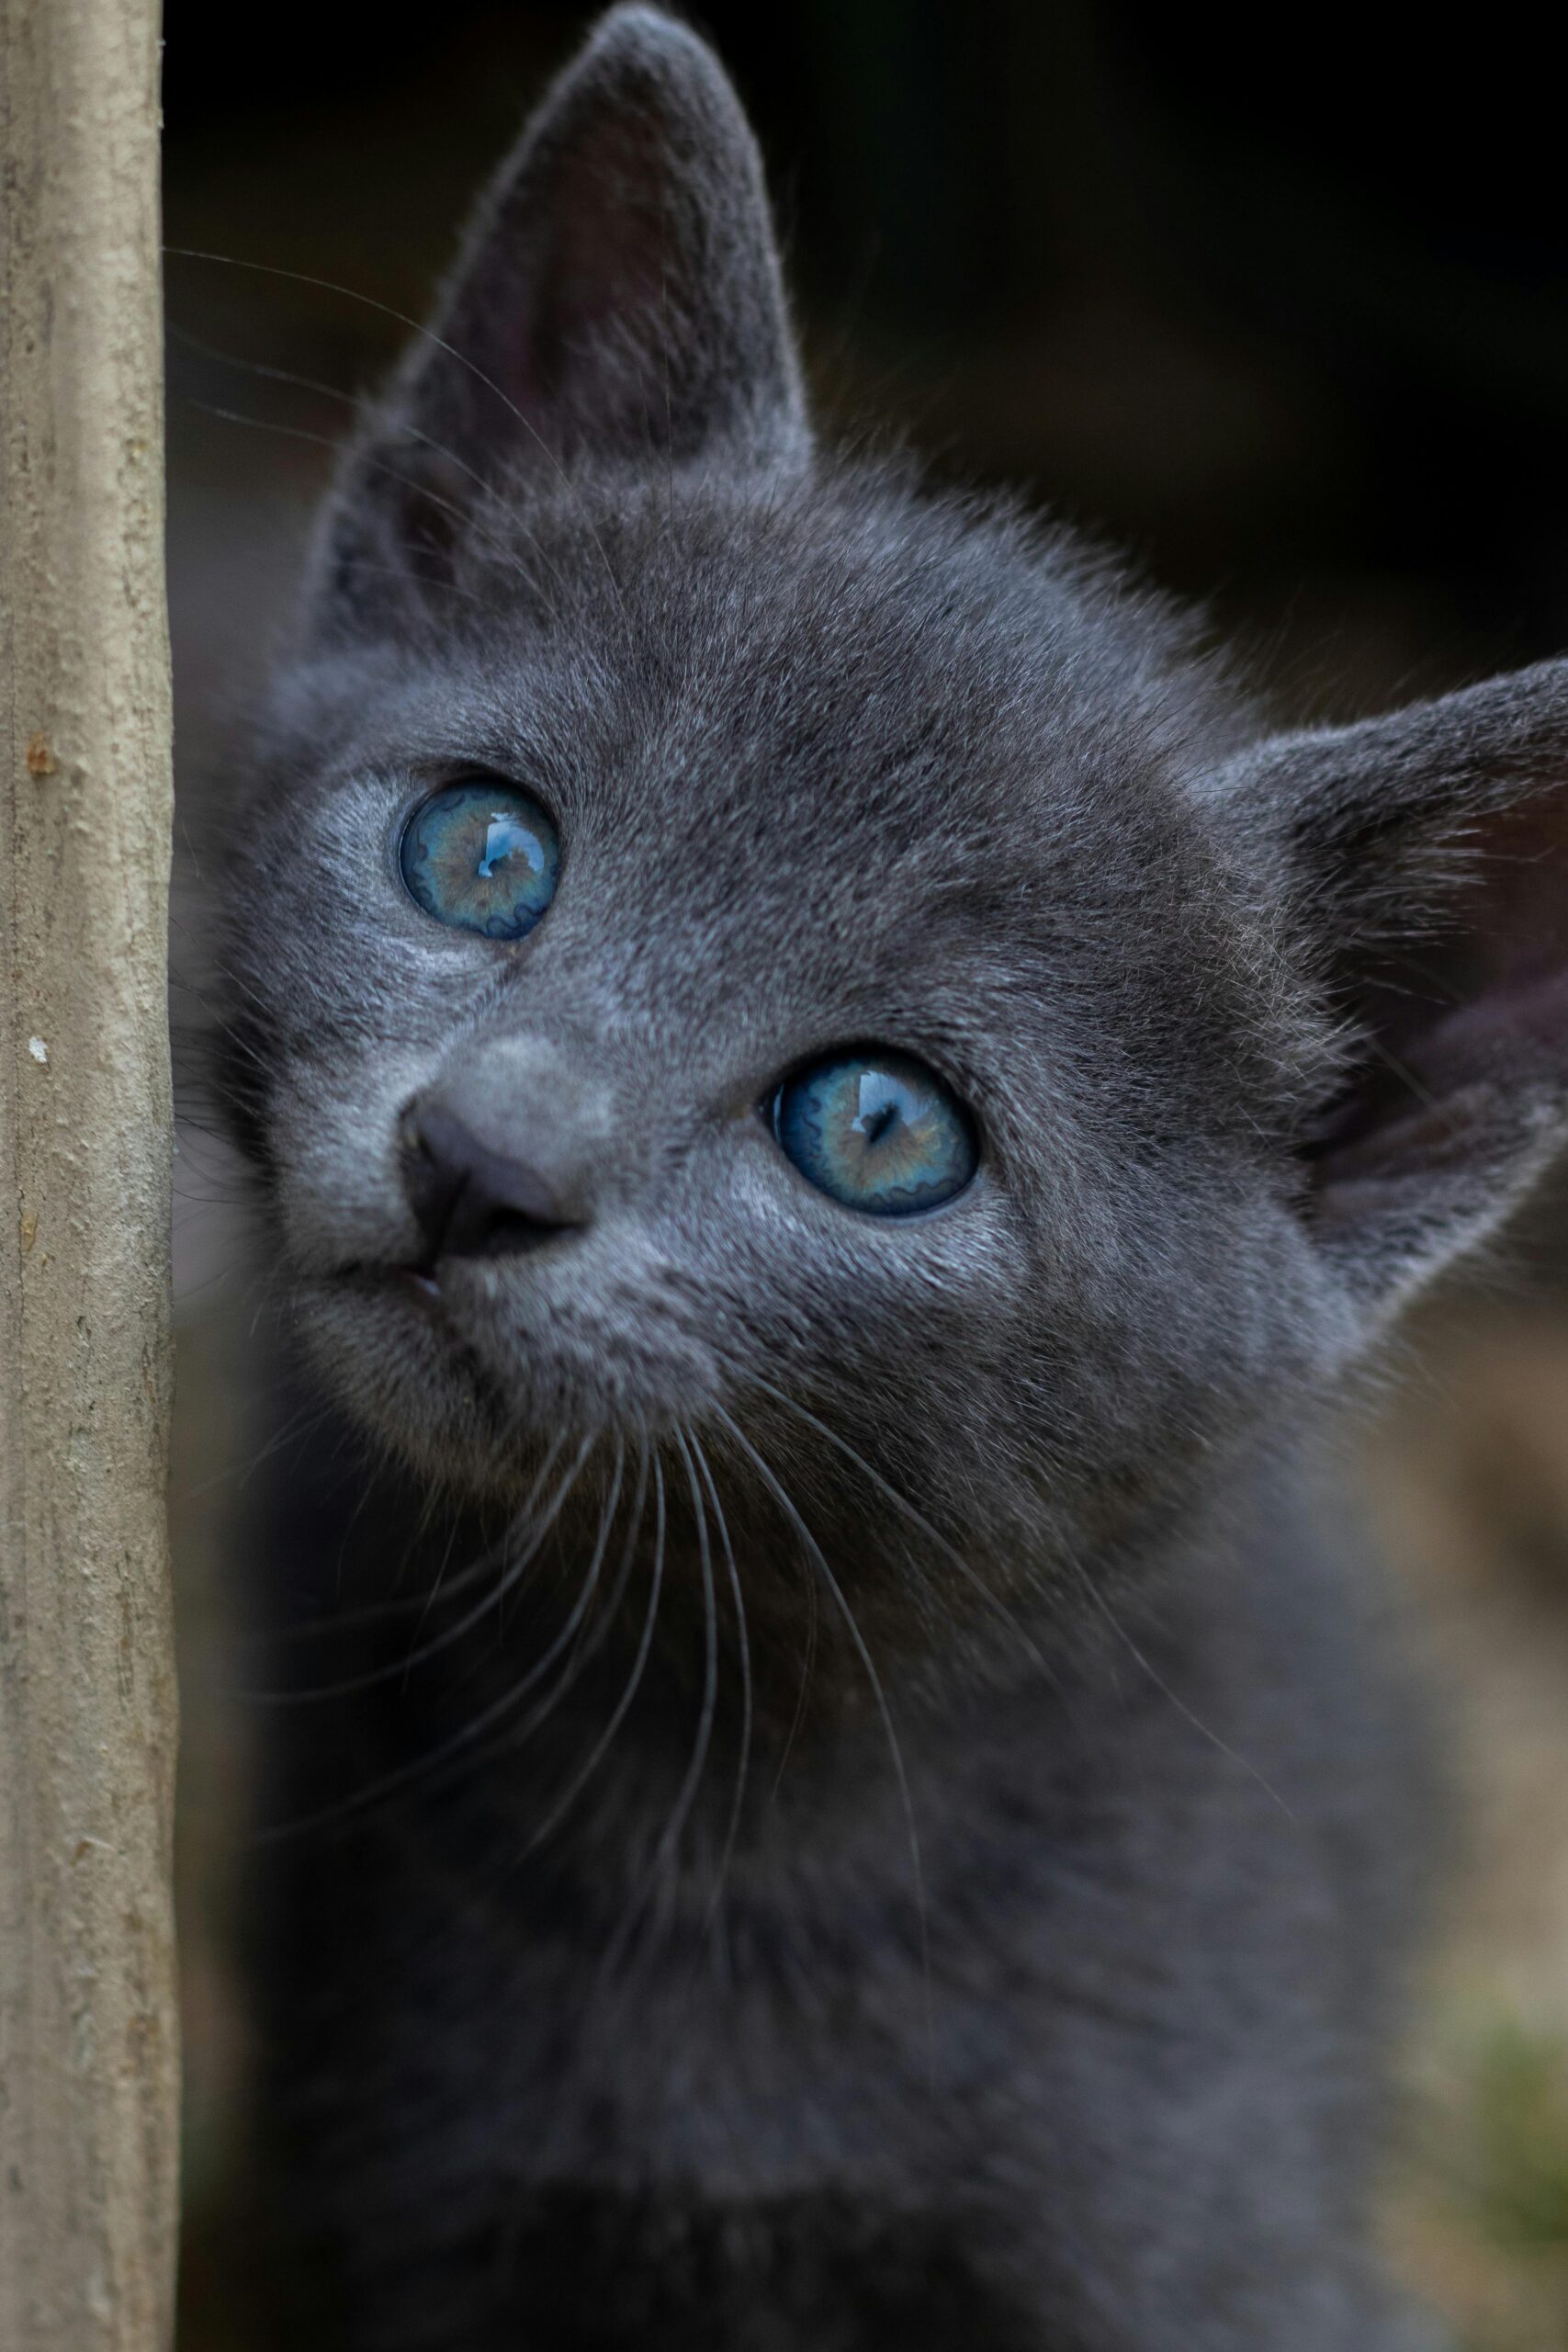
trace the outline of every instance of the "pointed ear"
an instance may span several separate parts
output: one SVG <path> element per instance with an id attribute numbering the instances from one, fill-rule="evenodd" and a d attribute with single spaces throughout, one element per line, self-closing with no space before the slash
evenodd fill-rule
<path id="1" fill-rule="evenodd" d="M 547 483 L 584 458 L 656 469 L 711 452 L 770 469 L 806 458 L 810 438 L 759 152 L 733 89 L 713 52 L 691 31 L 654 7 L 616 7 L 549 93 L 481 202 L 442 303 L 349 451 L 326 547 L 327 588 L 354 602 L 355 563 L 368 571 L 410 550 L 414 571 L 439 564 L 479 485 Z"/>
<path id="2" fill-rule="evenodd" d="M 1305 944 L 1347 1028 L 1348 1059 L 1341 1086 L 1301 1139 L 1314 1228 L 1363 1296 L 1389 1307 L 1490 1230 L 1568 1139 L 1568 662 L 1557 662 L 1349 729 L 1280 737 L 1241 757 L 1224 779 L 1232 812 L 1265 843 L 1280 874 L 1290 924 Z"/>

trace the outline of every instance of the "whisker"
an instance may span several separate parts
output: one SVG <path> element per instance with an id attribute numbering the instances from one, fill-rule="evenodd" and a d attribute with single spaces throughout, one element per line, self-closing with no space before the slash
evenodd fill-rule
<path id="1" fill-rule="evenodd" d="M 187 1499 L 195 1502 L 233 1481 L 243 1490 L 264 1465 L 283 1452 L 309 1438 L 333 1419 L 333 1409 L 329 1405 L 301 1407 L 265 1444 L 255 1451 L 243 1468 L 231 1461 L 186 1490 Z"/>
<path id="2" fill-rule="evenodd" d="M 703 1695 L 692 1756 L 653 1861 L 656 1871 L 671 1865 L 705 1769 L 716 1710 L 718 1653 L 716 1604 L 707 1514 L 692 1453 L 683 1430 L 676 1430 L 676 1442 L 685 1467 L 695 1515 L 705 1611 L 705 1655 Z"/>
<path id="3" fill-rule="evenodd" d="M 735 1791 L 704 1931 L 710 1931 L 716 1918 L 742 1816 L 748 1780 L 752 1737 L 753 1696 L 749 1637 L 742 1586 L 726 1519 L 709 1462 L 697 1432 L 692 1431 L 692 1442 L 712 1507 L 726 1563 L 728 1582 L 735 1607 L 741 1683 L 742 1721 Z"/>
<path id="4" fill-rule="evenodd" d="M 433 1596 L 421 1592 L 392 1596 L 295 1623 L 265 1637 L 269 1642 L 286 1644 L 355 1630 L 416 1611 L 427 1615 Z M 537 1498 L 565 1446 L 565 1440 L 558 1437 L 548 1450 L 529 1493 L 497 1544 L 487 1548 L 455 1577 L 446 1580 L 441 1596 L 443 1602 L 452 1600 L 494 1568 L 536 1502 Z"/>
<path id="5" fill-rule="evenodd" d="M 536 1680 L 556 1658 L 566 1656 L 562 1671 L 546 1699 L 522 1729 L 499 1745 L 513 1746 L 538 1727 L 550 1714 L 581 1671 L 585 1661 L 582 1647 L 570 1651 L 592 1610 L 620 1498 L 626 1453 L 624 1437 L 617 1435 L 615 1468 L 596 1529 L 593 1550 L 579 1590 L 579 1596 L 556 1638 L 530 1676 Z M 525 1686 L 518 1685 L 510 1695 L 517 1698 Z"/>
<path id="6" fill-rule="evenodd" d="M 544 1820 L 536 1826 L 515 1860 L 519 1865 L 542 1845 L 558 1826 L 607 1753 L 638 1691 L 652 1645 L 661 1594 L 665 1551 L 666 1505 L 662 1468 L 656 1449 L 652 1449 L 652 1471 L 655 1488 L 655 1539 L 649 1601 L 631 1669 L 614 1709 L 587 1758 Z"/>
<path id="7" fill-rule="evenodd" d="M 584 1440 L 573 1463 L 539 1522 L 530 1532 L 522 1553 L 507 1566 L 492 1589 L 472 1608 L 400 1661 L 384 1662 L 357 1675 L 300 1691 L 246 1693 L 253 1702 L 272 1706 L 288 1706 L 348 1697 L 406 1675 L 414 1665 L 423 1665 L 452 1645 L 502 1603 L 536 1557 L 570 1493 L 597 1440 L 592 1436 Z"/>
<path id="8" fill-rule="evenodd" d="M 367 469 L 403 488 L 454 519 L 464 531 L 476 537 L 492 560 L 514 572 L 539 599 L 554 620 L 560 618 L 558 611 L 515 549 L 478 528 L 475 512 L 442 496 L 430 484 L 419 482 L 381 458 L 365 457 Z M 271 419 L 258 417 L 186 394 L 186 405 L 222 421 L 335 452 L 342 447 L 332 435 Z M 446 587 L 478 604 L 484 601 L 438 577 L 411 570 L 407 576 L 431 585 Z M 559 586 L 559 576 L 553 566 L 547 566 Z M 381 567 L 399 576 L 393 567 Z"/>
<path id="9" fill-rule="evenodd" d="M 809 1564 L 803 1559 L 802 1567 L 807 1607 L 807 1638 L 795 1702 L 788 1733 L 784 1741 L 770 1794 L 770 1802 L 776 1802 L 787 1766 L 805 1719 L 808 1700 L 811 1673 L 816 1658 L 819 1629 L 818 1584 L 810 1572 Z"/>
<path id="10" fill-rule="evenodd" d="M 363 404 L 358 395 L 342 387 L 283 368 L 224 351 L 170 321 L 165 330 L 170 337 L 183 346 L 230 369 L 310 391 L 358 413 Z M 401 428 L 407 436 L 443 459 L 485 492 L 490 487 L 481 473 L 456 452 L 412 424 Z"/>
<path id="11" fill-rule="evenodd" d="M 407 1689 L 416 1650 L 432 1610 L 436 1606 L 457 1539 L 458 1522 L 454 1519 L 449 1528 L 439 1565 L 426 1598 L 425 1606 L 415 1625 L 410 1656 L 405 1665 L 403 1687 Z M 421 1515 L 421 1524 L 394 1580 L 400 1583 L 423 1537 L 434 1499 L 432 1495 Z"/>
<path id="12" fill-rule="evenodd" d="M 360 1814 L 430 1774 L 475 1743 L 510 1713 L 523 1697 L 539 1682 L 571 1640 L 588 1603 L 581 1593 L 558 1636 L 526 1674 L 435 1748 L 390 1771 L 371 1785 L 309 1815 L 257 1832 L 255 1843 L 265 1845 L 340 1823 Z M 590 1438 L 578 1456 L 565 1491 L 569 1490 L 596 1438 Z M 604 1521 L 595 1554 L 595 1577 L 608 1533 L 608 1521 Z"/>
<path id="13" fill-rule="evenodd" d="M 164 254 L 247 270 L 310 287 L 356 303 L 388 318 L 441 351 L 495 397 L 541 451 L 563 486 L 579 505 L 623 619 L 629 645 L 635 640 L 631 621 L 617 577 L 576 484 L 542 434 L 504 390 L 466 354 L 428 326 L 372 296 L 311 274 L 201 250 L 164 245 Z"/>
<path id="14" fill-rule="evenodd" d="M 939 1549 L 942 1555 L 1002 1618 L 1032 1662 L 1055 1686 L 1060 1679 L 1015 1613 L 961 1554 L 897 1488 L 891 1485 L 846 1438 L 784 1391 L 753 1374 L 752 1382 L 757 1388 L 802 1419 L 855 1465 L 880 1493 Z"/>
<path id="15" fill-rule="evenodd" d="M 716 1606 L 706 1510 L 684 1430 L 677 1426 L 673 1439 L 684 1466 L 694 1513 L 705 1603 L 705 1661 L 703 1695 L 690 1758 L 648 1871 L 627 1902 L 617 1928 L 606 1945 L 596 1980 L 599 1993 L 607 1986 L 635 1930 L 638 1915 L 661 1888 L 671 1892 L 680 1841 L 689 1817 L 707 1758 L 716 1708 L 718 1648 Z"/>
<path id="16" fill-rule="evenodd" d="M 621 1559 L 609 1597 L 598 1622 L 573 1651 L 551 1691 L 523 1723 L 496 1741 L 491 1755 L 511 1751 L 523 1745 L 543 1725 L 601 1648 L 617 1621 L 632 1571 L 644 1513 L 649 1476 L 647 1438 L 638 1438 L 639 1464 L 637 1485 Z M 614 1488 L 597 1541 L 602 1550 L 606 1547 L 618 1504 L 626 1441 L 620 1440 Z M 591 1570 L 590 1602 L 598 1578 L 598 1560 Z M 586 1611 L 579 1622 L 586 1623 Z"/>
<path id="17" fill-rule="evenodd" d="M 823 1579 L 848 1632 L 865 1673 L 886 1739 L 907 1827 L 914 1887 L 926 1999 L 928 2048 L 935 2050 L 931 2037 L 930 1938 L 922 1859 L 910 1788 L 903 1755 L 881 1679 L 843 1590 L 817 1542 L 793 1501 L 761 1454 L 724 1408 L 716 1403 L 710 1409 L 753 1464 L 761 1481 L 795 1529 L 798 1538 Z"/>
<path id="18" fill-rule="evenodd" d="M 1218 1752 L 1248 1776 L 1292 1825 L 1299 1827 L 1298 1817 L 1259 1769 L 1211 1728 L 1170 1686 L 1127 1632 L 1087 1568 L 1073 1555 L 1064 1555 L 1083 1590 L 1143 1673 L 1193 1729 Z"/>

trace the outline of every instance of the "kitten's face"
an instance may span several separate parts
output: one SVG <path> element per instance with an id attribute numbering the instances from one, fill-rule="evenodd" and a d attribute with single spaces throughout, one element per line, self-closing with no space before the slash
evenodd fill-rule
<path id="1" fill-rule="evenodd" d="M 351 448 L 323 529 L 298 658 L 280 674 L 228 884 L 229 1064 L 274 1204 L 279 1274 L 323 1367 L 369 1427 L 438 1479 L 506 1498 L 552 1444 L 695 1430 L 739 1465 L 754 1444 L 829 1495 L 836 1541 L 868 1556 L 887 1533 L 891 1487 L 998 1569 L 1083 1551 L 1223 1470 L 1226 1446 L 1495 1218 L 1562 1136 L 1568 1083 L 1561 875 L 1563 681 L 1554 667 L 1340 734 L 1257 741 L 1168 616 L 1054 541 L 818 458 L 807 423 L 754 146 L 716 61 L 688 31 L 642 7 L 616 10 L 548 101 L 493 188 L 438 320 Z M 486 936 L 498 854 L 536 922 L 525 936 Z M 1435 925 L 1469 931 L 1455 962 L 1428 947 L 1395 971 L 1372 944 Z M 476 836 L 442 829 L 475 778 L 498 800 Z M 1467 899 L 1453 842 L 1495 860 Z M 778 1093 L 829 1057 L 838 1091 Z"/>
<path id="2" fill-rule="evenodd" d="M 1260 1374 L 1312 1347 L 1309 1262 L 1288 1194 L 1292 1001 L 1263 930 L 1245 914 L 1200 810 L 1225 716 L 1149 614 L 1126 610 L 1015 529 L 916 506 L 896 487 L 797 481 L 754 491 L 691 480 L 650 490 L 592 484 L 534 506 L 514 544 L 541 585 L 531 591 L 492 534 L 453 579 L 437 631 L 300 671 L 245 842 L 237 954 L 272 1077 L 263 1114 L 287 1275 L 318 1356 L 374 1428 L 435 1474 L 510 1492 L 547 1438 L 777 1417 L 782 1390 L 939 1504 L 1048 1483 L 1059 1499 L 1139 1483 L 1235 1413 Z M 896 1215 L 833 1197 L 787 1157 L 768 1110 L 780 1080 L 833 1050 L 872 1045 L 935 1071 L 972 1123 L 974 1176 L 938 1207 Z M 499 941 L 436 919 L 401 878 L 399 840 L 430 794 L 475 773 L 524 786 L 554 820 L 561 859 L 554 899 L 525 938 Z M 434 1255 L 417 1216 L 408 1114 L 433 1099 L 570 1193 L 571 1223 L 525 1249 Z"/>

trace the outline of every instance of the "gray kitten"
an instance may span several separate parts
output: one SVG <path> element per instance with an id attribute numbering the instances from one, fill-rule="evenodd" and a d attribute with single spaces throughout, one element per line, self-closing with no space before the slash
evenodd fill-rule
<path id="1" fill-rule="evenodd" d="M 755 147 L 720 67 L 686 28 L 636 6 L 606 17 L 495 181 L 436 319 L 345 453 L 294 646 L 272 688 L 228 868 L 226 1076 L 313 1385 L 372 1441 L 363 1460 L 316 1435 L 279 1499 L 272 1560 L 299 1700 L 273 1747 L 277 1836 L 256 1906 L 271 2189 L 298 2337 L 376 2352 L 788 2351 L 1360 2352 L 1406 2340 L 1368 2246 L 1368 2210 L 1419 1847 L 1416 1773 L 1323 1442 L 1337 1393 L 1413 1292 L 1497 1224 L 1568 1127 L 1568 665 L 1554 664 L 1341 731 L 1274 735 L 1190 623 L 1055 530 L 820 449 L 807 413 Z M 385 1580 L 368 1607 L 334 1600 L 345 1547 Z"/>

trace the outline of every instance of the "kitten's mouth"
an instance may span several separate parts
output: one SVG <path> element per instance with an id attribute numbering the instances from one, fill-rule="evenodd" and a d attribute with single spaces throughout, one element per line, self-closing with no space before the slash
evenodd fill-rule
<path id="1" fill-rule="evenodd" d="M 338 1270 L 336 1280 L 348 1288 L 401 1295 L 428 1314 L 438 1311 L 446 1305 L 440 1283 L 434 1270 L 425 1266 L 404 1264 L 376 1265 L 363 1261 L 351 1261 Z"/>
<path id="2" fill-rule="evenodd" d="M 435 1263 L 412 1256 L 344 1259 L 331 1273 L 305 1284 L 299 1304 L 320 1364 L 372 1428 L 400 1448 L 412 1448 L 450 1476 L 457 1455 L 472 1453 L 473 1485 L 495 1485 L 495 1450 L 523 1430 L 674 1425 L 705 1410 L 722 1385 L 718 1366 L 688 1317 L 676 1317 L 661 1292 L 614 1281 L 597 1284 L 576 1264 L 565 1272 L 534 1261 L 525 1278 L 493 1261 Z"/>

